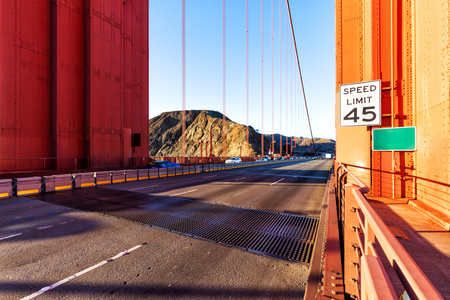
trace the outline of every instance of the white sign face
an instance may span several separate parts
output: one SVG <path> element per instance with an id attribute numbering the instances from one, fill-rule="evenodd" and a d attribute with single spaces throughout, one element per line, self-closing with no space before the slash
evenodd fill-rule
<path id="1" fill-rule="evenodd" d="M 349 84 L 340 85 L 340 127 L 357 126 L 377 126 L 381 125 L 381 83 L 380 79 L 375 81 L 371 81 Z"/>

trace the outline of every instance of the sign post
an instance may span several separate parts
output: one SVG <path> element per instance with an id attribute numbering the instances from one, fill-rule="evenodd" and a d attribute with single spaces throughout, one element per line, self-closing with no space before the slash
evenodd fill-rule
<path id="1" fill-rule="evenodd" d="M 381 80 L 377 80 L 373 81 L 363 82 L 340 85 L 340 127 L 361 126 L 381 126 Z"/>

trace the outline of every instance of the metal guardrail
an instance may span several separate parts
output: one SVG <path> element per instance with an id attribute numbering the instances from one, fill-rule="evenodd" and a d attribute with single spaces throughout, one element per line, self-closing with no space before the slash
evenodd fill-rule
<path id="1" fill-rule="evenodd" d="M 63 190 L 92 187 L 105 184 L 114 184 L 139 180 L 150 180 L 152 179 L 200 173 L 254 166 L 266 165 L 271 163 L 284 162 L 282 161 L 273 161 L 269 162 L 244 162 L 236 164 L 216 164 L 190 165 L 173 168 L 141 169 L 79 173 L 44 176 L 27 177 L 21 178 L 0 180 L 0 199 L 5 198 Z"/>
<path id="2" fill-rule="evenodd" d="M 386 225 L 368 202 L 364 194 L 368 192 L 369 188 L 348 170 L 345 165 L 335 161 L 336 194 L 337 204 L 341 211 L 339 216 L 344 245 L 343 253 L 344 277 L 345 294 L 355 299 L 398 299 L 391 280 L 387 274 L 380 257 L 378 251 L 381 250 L 406 291 L 410 299 L 443 299 L 443 298 L 404 248 L 394 236 Z M 354 183 L 346 183 L 349 175 Z"/>

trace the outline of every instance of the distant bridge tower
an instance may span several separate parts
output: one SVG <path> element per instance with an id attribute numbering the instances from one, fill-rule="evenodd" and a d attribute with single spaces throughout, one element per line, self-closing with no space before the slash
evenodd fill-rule
<path id="1" fill-rule="evenodd" d="M 0 172 L 41 169 L 67 169 L 89 167 L 127 167 L 146 163 L 148 155 L 148 0 L 75 0 L 29 1 L 25 0 L 5 1 L 1 0 L 0 8 Z"/>

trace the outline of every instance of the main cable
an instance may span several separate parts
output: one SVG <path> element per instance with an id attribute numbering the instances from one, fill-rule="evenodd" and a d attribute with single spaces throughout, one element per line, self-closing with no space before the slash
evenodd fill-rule
<path id="1" fill-rule="evenodd" d="M 291 31 L 295 49 L 295 51 L 297 62 L 299 73 L 300 80 L 302 89 L 305 106 L 308 121 L 309 125 L 310 131 L 313 147 L 314 154 L 316 154 L 316 152 L 313 134 L 310 120 L 306 97 L 304 87 L 301 70 L 300 65 L 297 48 L 295 36 L 292 19 L 289 2 L 289 0 L 286 0 L 287 9 L 289 16 Z"/>

